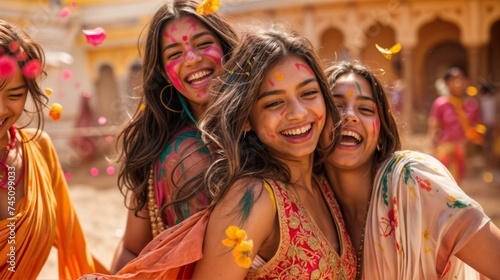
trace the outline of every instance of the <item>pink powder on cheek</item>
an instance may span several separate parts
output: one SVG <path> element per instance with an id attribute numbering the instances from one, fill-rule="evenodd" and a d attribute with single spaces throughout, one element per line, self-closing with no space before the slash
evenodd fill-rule
<path id="1" fill-rule="evenodd" d="M 321 115 L 318 117 L 318 121 L 324 120 L 323 119 L 323 117 L 325 116 Z"/>
<path id="2" fill-rule="evenodd" d="M 274 87 L 275 85 L 275 83 L 271 80 L 269 80 L 269 83 L 271 87 Z"/>
<path id="3" fill-rule="evenodd" d="M 286 109 L 284 109 L 284 110 L 280 112 L 280 116 L 282 116 L 286 113 Z"/>
<path id="4" fill-rule="evenodd" d="M 223 54 L 223 53 L 221 49 L 217 47 L 212 46 L 203 50 L 202 54 L 213 61 L 217 66 L 219 69 L 221 66 Z"/>
<path id="5" fill-rule="evenodd" d="M 268 134 L 269 137 L 273 139 L 277 136 L 273 134 Z"/>
<path id="6" fill-rule="evenodd" d="M 380 122 L 379 118 L 376 118 L 372 123 L 373 132 L 373 136 L 375 137 L 378 130 L 379 131 L 380 129 Z"/>
<path id="7" fill-rule="evenodd" d="M 178 59 L 166 65 L 165 70 L 170 80 L 175 88 L 182 93 L 187 92 L 185 88 L 184 88 L 178 75 L 176 71 L 175 72 L 175 67 L 180 63 L 180 59 Z"/>

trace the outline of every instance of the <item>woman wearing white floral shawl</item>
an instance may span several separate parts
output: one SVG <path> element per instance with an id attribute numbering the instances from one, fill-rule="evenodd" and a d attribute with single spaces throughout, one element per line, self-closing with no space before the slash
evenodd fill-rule
<path id="1" fill-rule="evenodd" d="M 432 156 L 412 151 L 399 151 L 401 146 L 396 124 L 389 108 L 389 104 L 382 86 L 373 74 L 364 66 L 358 63 L 340 62 L 327 69 L 336 105 L 344 115 L 342 138 L 336 149 L 326 160 L 325 170 L 339 202 L 352 243 L 357 250 L 358 268 L 357 279 L 479 279 L 484 276 L 494 279 L 500 279 L 499 267 L 500 261 L 500 231 L 484 213 L 480 205 L 464 193 L 444 166 Z"/>

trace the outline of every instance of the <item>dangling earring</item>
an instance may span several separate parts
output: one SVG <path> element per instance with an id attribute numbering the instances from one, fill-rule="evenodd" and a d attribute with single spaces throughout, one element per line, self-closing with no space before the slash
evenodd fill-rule
<path id="1" fill-rule="evenodd" d="M 182 113 L 182 111 L 174 110 L 168 107 L 170 104 L 172 100 L 173 96 L 172 86 L 169 82 L 169 85 L 166 86 L 161 90 L 160 95 L 160 100 L 164 108 L 172 112 L 177 113 Z M 169 105 L 165 105 L 165 104 L 163 100 L 163 96 L 164 90 L 168 87 L 170 87 L 170 90 L 171 96 L 168 104 Z"/>
<path id="2" fill-rule="evenodd" d="M 377 143 L 376 149 L 379 151 L 381 151 L 381 144 L 379 143 Z"/>
<path id="3" fill-rule="evenodd" d="M 244 130 L 243 139 L 245 139 L 246 135 L 247 132 L 245 131 Z"/>

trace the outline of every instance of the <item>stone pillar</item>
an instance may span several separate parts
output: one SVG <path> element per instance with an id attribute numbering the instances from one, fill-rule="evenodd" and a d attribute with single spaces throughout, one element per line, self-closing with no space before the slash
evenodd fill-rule
<path id="1" fill-rule="evenodd" d="M 401 58 L 403 66 L 403 70 L 402 77 L 404 85 L 403 110 L 402 108 L 402 122 L 400 122 L 401 136 L 406 137 L 412 133 L 412 116 L 414 116 L 413 109 L 413 90 L 414 88 L 413 83 L 415 79 L 414 77 L 413 54 L 413 48 L 407 46 L 402 48 L 401 53 Z"/>
<path id="2" fill-rule="evenodd" d="M 468 69 L 469 81 L 471 85 L 477 85 L 480 67 L 480 47 L 478 46 L 466 46 L 467 53 L 468 59 Z"/>

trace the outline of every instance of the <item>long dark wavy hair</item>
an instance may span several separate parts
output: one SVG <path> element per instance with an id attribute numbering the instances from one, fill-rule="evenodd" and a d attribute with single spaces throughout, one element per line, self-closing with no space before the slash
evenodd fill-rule
<path id="1" fill-rule="evenodd" d="M 254 105 L 258 101 L 259 90 L 268 69 L 283 61 L 292 55 L 303 59 L 314 73 L 318 82 L 326 104 L 326 119 L 336 123 L 341 119 L 334 104 L 324 72 L 322 63 L 313 48 L 312 44 L 304 37 L 282 25 L 275 25 L 253 30 L 242 36 L 242 42 L 234 51 L 233 55 L 224 66 L 224 71 L 218 78 L 213 80 L 211 90 L 213 96 L 204 115 L 199 123 L 203 141 L 208 145 L 213 157 L 213 161 L 207 169 L 203 181 L 199 186 L 206 189 L 212 200 L 209 208 L 213 209 L 237 180 L 247 177 L 260 178 L 272 178 L 290 184 L 290 172 L 285 164 L 272 156 L 253 131 L 244 133 L 244 125 L 248 120 Z M 339 129 L 329 131 L 335 134 L 332 139 L 338 139 Z M 323 160 L 315 155 L 315 163 L 319 164 Z M 324 149 L 333 149 L 335 143 L 333 142 Z"/>
<path id="2" fill-rule="evenodd" d="M 334 89 L 335 83 L 341 76 L 353 73 L 363 77 L 368 83 L 373 93 L 373 97 L 377 108 L 380 120 L 380 126 L 379 143 L 381 148 L 380 151 L 376 148 L 374 158 L 375 163 L 372 172 L 373 177 L 379 165 L 396 151 L 401 149 L 401 141 L 397 125 L 392 113 L 391 112 L 388 98 L 383 85 L 369 68 L 358 61 L 341 61 L 339 62 L 335 62 L 326 69 L 326 73 L 332 90 Z"/>
<path id="3" fill-rule="evenodd" d="M 149 171 L 152 165 L 159 157 L 162 151 L 172 142 L 175 135 L 184 128 L 193 124 L 189 118 L 182 118 L 180 113 L 183 109 L 177 90 L 170 84 L 171 88 L 164 91 L 171 101 L 168 106 L 173 110 L 167 110 L 162 106 L 161 91 L 169 85 L 163 75 L 166 75 L 161 57 L 161 46 L 162 30 L 170 21 L 185 16 L 189 16 L 197 20 L 213 32 L 220 43 L 225 56 L 229 56 L 238 41 L 236 33 L 226 19 L 218 13 L 214 13 L 206 15 L 201 15 L 196 12 L 196 8 L 201 2 L 190 0 L 172 0 L 161 6 L 153 16 L 147 28 L 140 34 L 139 45 L 145 35 L 146 38 L 142 45 L 144 48 L 142 64 L 142 84 L 140 88 L 141 103 L 146 105 L 143 110 L 137 109 L 131 120 L 118 136 L 118 148 L 121 152 L 119 159 L 122 164 L 118 179 L 118 185 L 126 200 L 129 190 L 133 193 L 137 200 L 136 207 L 132 208 L 138 216 L 138 211 L 143 208 L 148 200 L 147 193 Z"/>
<path id="4" fill-rule="evenodd" d="M 0 57 L 5 56 L 9 56 L 17 61 L 20 70 L 30 61 L 38 61 L 42 70 L 35 77 L 28 77 L 23 74 L 23 79 L 28 89 L 29 94 L 28 96 L 33 101 L 31 105 L 35 107 L 33 111 L 24 108 L 24 113 L 30 117 L 29 122 L 22 127 L 28 126 L 35 118 L 37 123 L 36 125 L 37 131 L 32 139 L 38 137 L 43 130 L 44 124 L 43 110 L 47 107 L 48 99 L 46 95 L 40 87 L 40 81 L 46 77 L 46 72 L 43 71 L 45 63 L 45 55 L 41 46 L 32 39 L 30 35 L 19 27 L 4 20 L 0 20 Z M 0 80 L 0 89 L 6 86 L 9 78 L 3 79 Z"/>

